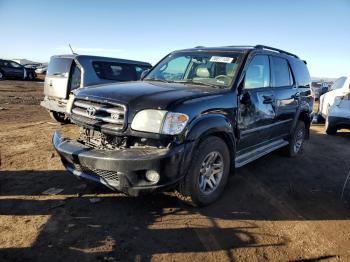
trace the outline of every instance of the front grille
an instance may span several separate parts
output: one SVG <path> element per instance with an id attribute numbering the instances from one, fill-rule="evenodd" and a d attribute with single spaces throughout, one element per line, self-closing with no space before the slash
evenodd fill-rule
<path id="1" fill-rule="evenodd" d="M 87 174 L 99 179 L 102 178 L 110 185 L 116 187 L 118 187 L 120 184 L 120 175 L 118 172 L 114 171 L 105 170 L 97 169 L 91 169 L 87 167 L 82 166 L 78 165 L 80 166 L 76 166 L 76 169 L 81 171 Z"/>
<path id="2" fill-rule="evenodd" d="M 89 124 L 103 128 L 115 130 L 120 130 L 124 129 L 126 120 L 126 107 L 121 104 L 112 104 L 102 103 L 94 101 L 90 101 L 78 99 L 74 101 L 72 108 L 72 117 L 77 116 L 85 122 Z"/>

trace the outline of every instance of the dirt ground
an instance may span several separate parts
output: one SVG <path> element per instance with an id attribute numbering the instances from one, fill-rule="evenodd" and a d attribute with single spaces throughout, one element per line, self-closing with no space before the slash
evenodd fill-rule
<path id="1" fill-rule="evenodd" d="M 238 170 L 231 178 L 223 196 L 217 203 L 205 208 L 188 207 L 171 192 L 134 198 L 77 180 L 65 171 L 51 144 L 51 138 L 54 131 L 59 130 L 66 136 L 77 136 L 78 128 L 73 125 L 59 125 L 50 120 L 46 111 L 39 106 L 43 89 L 43 82 L 1 81 L 0 86 L 0 144 L 1 150 L 0 183 L 0 261 L 219 261 L 350 261 L 350 180 L 343 190 L 345 180 L 350 170 L 350 132 L 344 130 L 335 136 L 326 136 L 322 126 L 313 126 L 310 140 L 305 146 L 303 154 L 296 158 L 291 159 L 281 156 L 277 151 Z M 64 190 L 56 195 L 43 195 L 43 191 L 53 187 Z"/>

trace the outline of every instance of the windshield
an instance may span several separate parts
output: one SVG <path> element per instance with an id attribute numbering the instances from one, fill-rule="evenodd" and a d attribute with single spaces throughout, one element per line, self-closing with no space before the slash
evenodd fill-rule
<path id="1" fill-rule="evenodd" d="M 241 55 L 240 53 L 226 52 L 181 52 L 177 53 L 171 54 L 158 64 L 147 76 L 144 80 L 149 80 L 180 83 L 187 83 L 205 85 L 215 87 L 229 88 L 236 74 Z"/>

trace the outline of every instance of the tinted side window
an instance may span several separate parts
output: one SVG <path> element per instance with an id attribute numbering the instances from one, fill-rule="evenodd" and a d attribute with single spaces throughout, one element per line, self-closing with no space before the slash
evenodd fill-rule
<path id="1" fill-rule="evenodd" d="M 267 56 L 265 55 L 258 55 L 254 57 L 250 63 L 246 73 L 245 79 L 244 86 L 245 89 L 249 89 L 265 87 L 269 87 L 270 85 L 270 71 L 269 60 Z"/>
<path id="2" fill-rule="evenodd" d="M 102 79 L 120 81 L 132 81 L 137 80 L 136 71 L 135 67 L 133 65 L 127 64 L 118 63 L 112 62 L 108 62 L 96 61 L 94 62 L 93 63 L 93 67 L 98 77 Z"/>
<path id="3" fill-rule="evenodd" d="M 283 58 L 272 56 L 269 58 L 271 59 L 272 73 L 272 80 L 273 78 L 272 85 L 274 87 L 291 86 L 292 84 L 291 74 L 289 68 L 287 60 Z"/>
<path id="4" fill-rule="evenodd" d="M 306 65 L 302 60 L 298 59 L 292 59 L 290 60 L 294 75 L 299 86 L 305 86 L 310 87 L 311 80 L 309 72 Z"/>
<path id="5" fill-rule="evenodd" d="M 10 62 L 10 65 L 15 68 L 19 68 L 22 67 L 21 65 L 15 62 Z"/>

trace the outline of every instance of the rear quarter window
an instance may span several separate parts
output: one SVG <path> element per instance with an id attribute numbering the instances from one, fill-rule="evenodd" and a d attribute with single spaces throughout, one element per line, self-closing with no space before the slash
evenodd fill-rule
<path id="1" fill-rule="evenodd" d="M 135 67 L 135 65 L 120 63 L 112 62 L 95 61 L 92 63 L 96 74 L 101 79 L 120 81 L 134 81 L 138 79 L 137 77 L 137 73 Z"/>
<path id="2" fill-rule="evenodd" d="M 290 61 L 294 75 L 295 78 L 299 86 L 311 87 L 310 86 L 311 80 L 309 72 L 306 64 L 302 60 L 298 59 L 291 59 Z"/>

